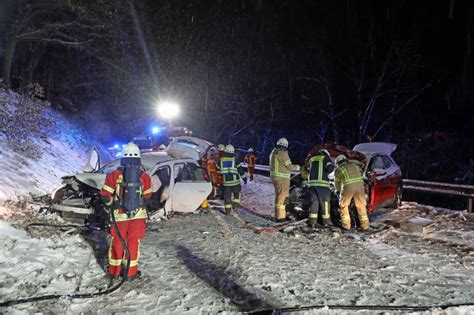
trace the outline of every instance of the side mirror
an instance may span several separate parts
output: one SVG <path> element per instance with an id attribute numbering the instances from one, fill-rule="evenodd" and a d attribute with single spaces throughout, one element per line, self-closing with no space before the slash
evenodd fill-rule
<path id="1" fill-rule="evenodd" d="M 92 150 L 90 153 L 88 161 L 84 167 L 83 168 L 83 172 L 88 173 L 92 173 L 100 169 L 100 158 L 98 149 L 95 147 L 94 146 Z"/>
<path id="2" fill-rule="evenodd" d="M 373 175 L 377 176 L 381 176 L 386 174 L 386 171 L 384 170 L 379 168 L 375 168 L 372 172 Z"/>

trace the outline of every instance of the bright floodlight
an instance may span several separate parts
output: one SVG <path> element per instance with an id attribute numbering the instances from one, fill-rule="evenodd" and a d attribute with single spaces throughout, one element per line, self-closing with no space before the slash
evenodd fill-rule
<path id="1" fill-rule="evenodd" d="M 158 127 L 153 127 L 152 130 L 152 134 L 158 134 L 160 132 L 160 128 Z"/>
<path id="2" fill-rule="evenodd" d="M 175 117 L 179 114 L 179 107 L 177 104 L 170 102 L 161 102 L 158 106 L 158 111 L 159 115 L 165 119 L 171 119 Z"/>

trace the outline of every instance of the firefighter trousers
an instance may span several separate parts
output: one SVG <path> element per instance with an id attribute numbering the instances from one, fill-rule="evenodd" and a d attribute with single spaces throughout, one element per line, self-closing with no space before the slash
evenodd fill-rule
<path id="1" fill-rule="evenodd" d="M 285 203 L 287 198 L 289 197 L 290 179 L 281 177 L 275 177 L 277 178 L 272 178 L 272 182 L 274 186 L 275 190 L 275 216 L 276 220 L 281 220 L 286 218 L 286 207 Z"/>
<path id="2" fill-rule="evenodd" d="M 254 175 L 255 167 L 253 164 L 252 166 L 248 165 L 248 176 L 250 181 L 253 181 Z"/>
<path id="3" fill-rule="evenodd" d="M 331 192 L 329 188 L 325 187 L 310 187 L 311 203 L 309 214 L 309 223 L 314 226 L 318 222 L 318 218 L 321 217 L 323 224 L 331 224 L 330 215 L 330 204 Z"/>
<path id="4" fill-rule="evenodd" d="M 230 214 L 232 212 L 232 208 L 234 208 L 239 205 L 240 205 L 240 198 L 241 186 L 239 183 L 238 185 L 230 186 L 223 186 L 224 203 L 224 207 L 226 214 Z"/>
<path id="5" fill-rule="evenodd" d="M 145 219 L 132 219 L 125 221 L 117 222 L 118 228 L 128 247 L 130 255 L 130 265 L 127 276 L 131 277 L 135 276 L 138 270 L 138 261 L 140 254 L 140 241 L 144 238 L 146 230 L 146 224 Z M 109 275 L 114 276 L 119 276 L 121 271 L 122 264 L 126 264 L 127 257 L 125 255 L 124 250 L 114 226 L 112 226 L 110 231 L 111 235 L 111 242 L 108 255 L 108 264 L 109 262 L 108 271 Z"/>
<path id="6" fill-rule="evenodd" d="M 360 225 L 363 230 L 367 230 L 369 227 L 369 219 L 367 214 L 365 194 L 364 185 L 361 183 L 352 183 L 354 184 L 345 185 L 341 193 L 340 200 L 340 206 L 341 220 L 342 228 L 347 230 L 351 228 L 351 219 L 349 211 L 349 206 L 353 198 L 358 214 Z"/>

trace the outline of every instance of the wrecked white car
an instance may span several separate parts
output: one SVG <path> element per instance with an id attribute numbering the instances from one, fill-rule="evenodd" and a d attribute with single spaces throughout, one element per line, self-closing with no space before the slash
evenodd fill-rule
<path id="1" fill-rule="evenodd" d="M 141 159 L 144 169 L 152 178 L 152 187 L 153 193 L 149 208 L 149 218 L 160 217 L 175 212 L 189 213 L 196 211 L 207 198 L 213 189 L 206 170 L 198 165 L 197 159 L 210 143 L 194 137 L 178 137 L 169 145 L 170 151 L 150 152 L 142 153 Z M 102 223 L 108 221 L 108 215 L 100 199 L 99 192 L 103 185 L 106 175 L 117 168 L 120 164 L 119 158 L 100 168 L 99 152 L 94 149 L 82 173 L 63 177 L 63 186 L 54 191 L 51 197 L 52 203 L 52 210 L 60 213 L 62 217 L 72 222 L 81 223 Z M 186 144 L 180 146 L 179 141 Z"/>

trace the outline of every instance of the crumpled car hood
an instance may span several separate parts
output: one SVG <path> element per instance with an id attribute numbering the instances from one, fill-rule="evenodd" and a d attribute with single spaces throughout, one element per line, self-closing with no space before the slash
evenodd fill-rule
<path id="1" fill-rule="evenodd" d="M 100 190 L 105 182 L 106 174 L 92 173 L 79 173 L 74 175 L 74 176 L 78 181 L 98 190 Z"/>

